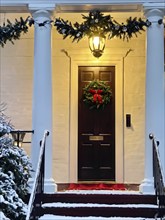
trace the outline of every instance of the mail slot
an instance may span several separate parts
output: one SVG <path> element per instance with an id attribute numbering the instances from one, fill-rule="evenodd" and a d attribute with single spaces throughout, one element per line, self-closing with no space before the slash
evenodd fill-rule
<path id="1" fill-rule="evenodd" d="M 93 136 L 89 136 L 89 140 L 92 141 L 103 141 L 104 139 L 104 137 L 99 135 L 100 136 L 95 136 L 91 135 Z"/>

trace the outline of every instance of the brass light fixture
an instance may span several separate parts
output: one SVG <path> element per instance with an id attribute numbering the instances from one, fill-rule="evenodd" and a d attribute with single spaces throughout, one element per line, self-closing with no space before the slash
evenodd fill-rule
<path id="1" fill-rule="evenodd" d="M 30 133 L 34 134 L 34 130 L 12 130 L 14 131 L 10 131 L 12 138 L 13 142 L 13 146 L 22 147 L 22 144 L 25 143 L 31 143 L 31 141 L 24 141 L 24 138 L 27 133 Z"/>
<path id="2" fill-rule="evenodd" d="M 94 56 L 98 58 L 102 56 L 105 46 L 105 38 L 106 40 L 105 36 L 97 34 L 90 36 L 89 39 L 89 47 L 93 55 Z"/>
<path id="3" fill-rule="evenodd" d="M 25 136 L 26 132 L 19 131 L 15 131 L 14 133 L 14 131 L 11 133 L 13 141 L 13 145 L 18 147 L 22 147 L 23 140 Z"/>

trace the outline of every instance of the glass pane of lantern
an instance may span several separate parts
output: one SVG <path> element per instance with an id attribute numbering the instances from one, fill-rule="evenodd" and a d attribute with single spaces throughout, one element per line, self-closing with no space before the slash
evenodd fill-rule
<path id="1" fill-rule="evenodd" d="M 105 47 L 105 37 L 97 36 L 93 36 L 89 38 L 89 45 L 90 49 L 95 57 L 100 57 L 102 54 Z"/>
<path id="2" fill-rule="evenodd" d="M 24 132 L 15 132 L 11 133 L 13 141 L 13 145 L 16 146 L 21 147 L 22 145 L 22 143 L 26 133 Z"/>

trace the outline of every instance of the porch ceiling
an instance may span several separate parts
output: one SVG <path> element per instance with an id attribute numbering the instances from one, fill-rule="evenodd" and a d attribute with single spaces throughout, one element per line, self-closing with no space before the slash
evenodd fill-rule
<path id="1" fill-rule="evenodd" d="M 157 4 L 162 3 L 160 4 L 165 4 L 164 0 L 101 0 L 103 1 L 97 0 L 81 0 L 83 1 L 77 0 L 0 0 L 0 13 L 13 12 L 21 12 L 21 13 L 25 12 L 29 12 L 28 4 L 29 5 L 35 5 L 35 7 L 40 8 L 46 7 L 50 5 L 56 5 L 56 11 L 59 12 L 87 12 L 90 10 L 99 8 L 101 11 L 106 12 L 106 11 L 111 12 L 138 12 L 142 10 L 143 4 L 150 3 L 150 4 L 154 3 Z"/>

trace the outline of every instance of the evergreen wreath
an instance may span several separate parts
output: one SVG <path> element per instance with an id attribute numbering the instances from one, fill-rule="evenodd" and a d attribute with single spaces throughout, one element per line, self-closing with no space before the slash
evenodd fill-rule
<path id="1" fill-rule="evenodd" d="M 92 81 L 87 85 L 83 88 L 83 101 L 88 107 L 89 105 L 89 109 L 104 109 L 107 104 L 110 103 L 112 95 L 112 92 L 110 86 L 109 86 L 103 81 L 96 80 Z"/>

